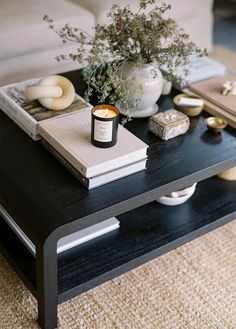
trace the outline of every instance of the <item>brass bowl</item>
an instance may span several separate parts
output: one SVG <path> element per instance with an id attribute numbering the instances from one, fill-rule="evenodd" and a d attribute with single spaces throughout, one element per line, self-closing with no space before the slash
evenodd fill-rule
<path id="1" fill-rule="evenodd" d="M 214 133 L 218 133 L 222 131 L 227 125 L 227 121 L 221 118 L 217 117 L 207 117 L 209 118 L 205 119 L 205 122 L 209 130 L 213 131 Z"/>
<path id="2" fill-rule="evenodd" d="M 187 98 L 202 99 L 196 96 L 190 96 L 186 94 L 182 93 L 175 96 L 173 100 L 174 106 L 176 109 L 190 117 L 195 117 L 201 114 L 202 111 L 204 107 L 204 105 L 195 107 L 183 107 L 178 105 L 179 101 L 180 98 L 183 97 Z"/>

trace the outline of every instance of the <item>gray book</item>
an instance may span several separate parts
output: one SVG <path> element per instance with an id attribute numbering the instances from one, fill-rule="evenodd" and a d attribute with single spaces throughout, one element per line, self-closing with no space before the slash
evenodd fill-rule
<path id="1" fill-rule="evenodd" d="M 39 124 L 39 131 L 41 136 L 78 171 L 86 178 L 91 178 L 133 163 L 146 159 L 148 145 L 143 142 L 121 125 L 119 125 L 118 132 L 118 140 L 116 145 L 110 148 L 105 149 L 96 147 L 91 143 L 91 110 L 81 110 L 80 112 L 74 113 L 69 116 L 61 117 L 45 122 Z"/>

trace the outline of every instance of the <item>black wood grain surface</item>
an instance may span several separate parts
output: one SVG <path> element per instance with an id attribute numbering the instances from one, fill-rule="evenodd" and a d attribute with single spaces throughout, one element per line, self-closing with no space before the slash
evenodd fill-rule
<path id="1" fill-rule="evenodd" d="M 101 283 L 175 248 L 209 231 L 226 223 L 236 217 L 236 182 L 227 182 L 213 177 L 198 184 L 194 195 L 184 204 L 174 207 L 167 207 L 153 202 L 119 216 L 120 228 L 115 231 L 60 254 L 58 258 L 58 286 L 59 302 L 62 302 Z M 31 291 L 35 294 L 36 286 L 35 259 L 3 221 L 0 227 L 0 245 L 6 250 L 12 261 L 11 263 Z"/>
<path id="2" fill-rule="evenodd" d="M 226 223 L 236 217 L 236 182 L 227 182 L 214 177 L 198 184 L 194 196 L 184 204 L 173 207 L 169 207 L 153 202 L 119 216 L 121 228 L 104 238 L 98 238 L 96 243 L 92 242 L 76 248 L 59 256 L 59 292 L 62 301 L 68 299 L 75 293 L 82 292 L 104 281 L 120 274 L 166 252 L 176 248 L 176 247 L 205 233 L 216 227 Z"/>
<path id="3" fill-rule="evenodd" d="M 0 202 L 7 207 L 8 212 L 15 214 L 16 221 L 27 234 L 36 244 L 46 239 L 53 231 L 58 230 L 58 237 L 65 235 L 115 215 L 120 214 L 152 201 L 156 197 L 188 185 L 196 181 L 200 181 L 236 164 L 236 133 L 234 129 L 228 128 L 220 134 L 216 135 L 207 131 L 204 122 L 205 114 L 191 120 L 191 126 L 186 135 L 180 136 L 166 142 L 161 140 L 148 131 L 148 119 L 137 119 L 127 124 L 127 128 L 144 141 L 149 144 L 147 170 L 130 176 L 89 191 L 84 188 L 74 177 L 37 142 L 33 141 L 4 114 L 0 111 Z M 83 93 L 85 87 L 81 80 L 79 71 L 66 74 L 73 82 L 78 92 Z M 164 96 L 158 102 L 162 111 L 172 107 L 172 96 Z"/>
<path id="4" fill-rule="evenodd" d="M 26 285 L 28 289 L 32 292 L 32 293 L 37 299 L 36 284 L 36 274 L 35 259 L 33 256 L 17 236 L 0 216 L 0 251 L 5 257 L 8 261 L 11 266 Z"/>

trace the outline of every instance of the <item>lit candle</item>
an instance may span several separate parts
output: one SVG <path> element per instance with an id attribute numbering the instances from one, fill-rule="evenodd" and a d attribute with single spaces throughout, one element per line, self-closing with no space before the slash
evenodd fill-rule
<path id="1" fill-rule="evenodd" d="M 119 110 L 115 107 L 111 105 L 106 104 L 102 105 L 98 105 L 92 109 L 92 113 L 91 136 L 91 141 L 93 145 L 103 148 L 107 148 L 112 146 L 116 144 L 117 140 L 118 125 L 119 119 Z"/>
<path id="2" fill-rule="evenodd" d="M 117 116 L 117 113 L 113 110 L 106 108 L 102 109 L 98 109 L 93 112 L 94 115 L 98 117 L 105 118 L 111 118 Z"/>

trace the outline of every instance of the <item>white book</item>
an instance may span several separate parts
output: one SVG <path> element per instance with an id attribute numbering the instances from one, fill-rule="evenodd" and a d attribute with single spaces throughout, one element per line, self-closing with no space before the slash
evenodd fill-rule
<path id="1" fill-rule="evenodd" d="M 175 84 L 174 85 L 175 89 L 181 90 L 185 88 L 189 85 L 203 80 L 209 79 L 216 76 L 220 76 L 225 74 L 227 70 L 226 66 L 206 56 L 202 57 L 191 56 L 189 60 L 191 62 L 185 67 L 181 67 L 176 69 L 175 74 L 182 77 L 185 77 L 186 83 L 183 83 L 179 85 Z M 187 69 L 188 73 L 186 77 L 184 75 L 184 70 Z M 163 71 L 166 72 L 168 68 L 162 67 Z"/>
<path id="2" fill-rule="evenodd" d="M 91 226 L 87 228 L 74 233 L 62 238 L 58 241 L 57 248 L 57 252 L 58 254 L 77 246 L 113 231 L 119 228 L 120 222 L 114 217 Z M 31 241 L 16 223 L 13 219 L 4 208 L 0 204 L 0 215 L 11 228 L 14 232 L 25 245 L 30 252 L 36 257 L 36 248 L 32 241 Z"/>
<path id="3" fill-rule="evenodd" d="M 72 104 L 67 108 L 63 110 L 59 111 L 52 111 L 45 108 L 37 101 L 29 101 L 25 98 L 24 93 L 25 88 L 37 85 L 41 78 L 34 79 L 28 80 L 22 82 L 9 85 L 0 88 L 0 106 L 3 112 L 4 112 L 17 124 L 28 134 L 35 140 L 41 139 L 38 130 L 38 123 L 54 119 L 56 117 L 69 115 L 75 112 L 86 109 L 90 109 L 93 107 L 91 105 L 85 102 L 83 98 L 78 95 L 75 95 L 75 98 Z"/>
<path id="4" fill-rule="evenodd" d="M 119 168 L 141 160 L 146 159 L 148 145 L 146 144 L 121 125 L 118 128 L 118 133 L 117 144 L 110 148 L 98 148 L 91 144 L 91 111 L 87 110 L 84 110 L 69 116 L 61 117 L 45 122 L 39 124 L 39 131 L 41 136 L 78 171 L 86 178 L 90 178 Z"/>
<path id="5" fill-rule="evenodd" d="M 41 141 L 42 145 L 61 163 L 89 190 L 103 185 L 127 176 L 141 171 L 146 169 L 146 164 L 147 158 L 121 167 L 111 171 L 106 172 L 102 174 L 89 178 L 84 177 L 81 173 L 74 168 L 68 161 L 49 144 L 42 138 Z"/>
<path id="6" fill-rule="evenodd" d="M 106 173 L 88 179 L 89 181 L 88 189 L 92 189 L 106 184 L 114 181 L 128 176 L 137 173 L 146 169 L 146 165 L 147 159 L 145 158 L 144 160 L 138 161 L 134 163 L 124 166 L 113 171 L 110 171 Z"/>
<path id="7" fill-rule="evenodd" d="M 36 141 L 40 139 L 40 138 L 39 134 L 35 134 L 32 132 L 32 128 L 31 128 L 23 121 L 22 121 L 20 117 L 16 116 L 15 116 L 14 112 L 10 111 L 7 114 L 5 110 L 3 110 L 3 106 L 1 104 L 1 98 L 0 100 L 0 110 L 1 110 L 13 121 L 27 134 L 34 140 Z"/>

